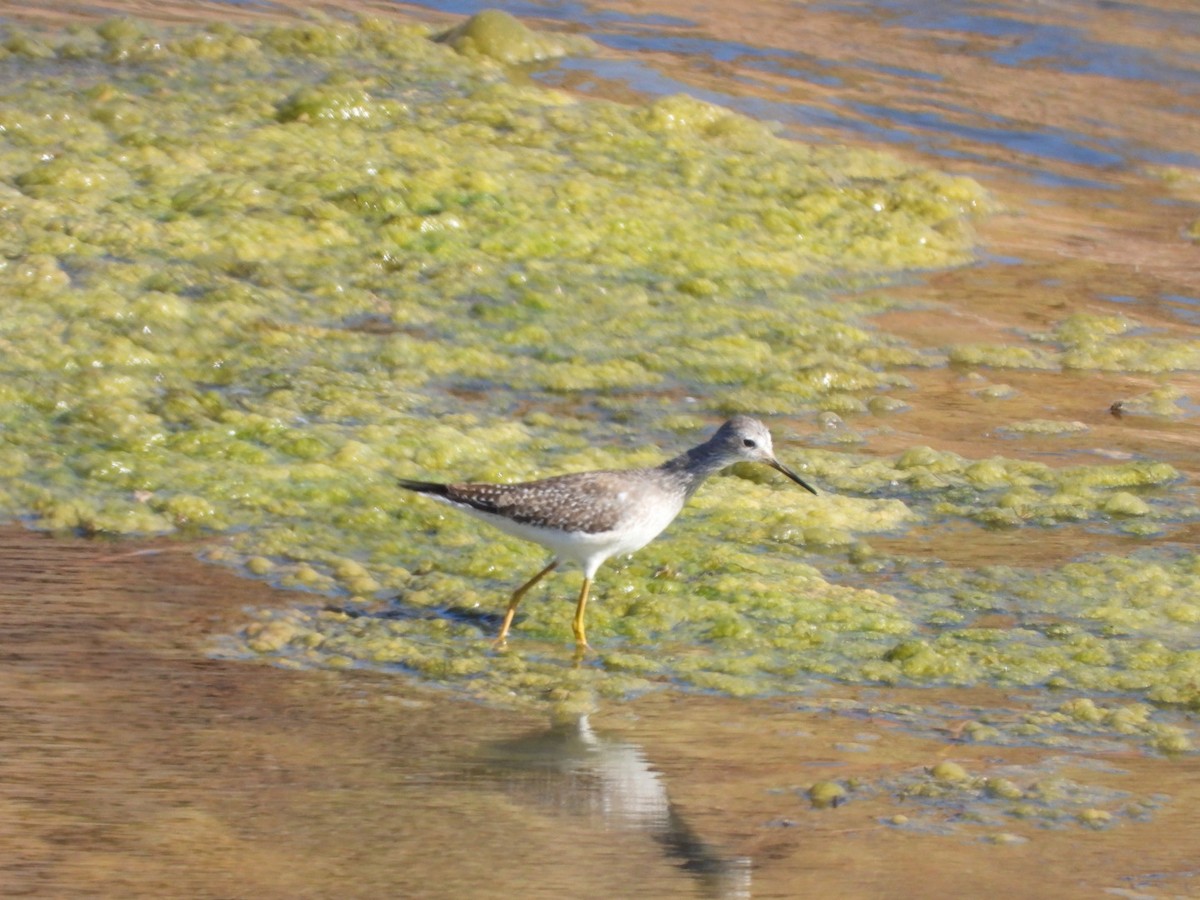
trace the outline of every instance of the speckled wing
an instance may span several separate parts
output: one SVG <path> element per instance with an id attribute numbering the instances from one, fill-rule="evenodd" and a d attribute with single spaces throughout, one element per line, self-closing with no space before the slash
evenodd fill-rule
<path id="1" fill-rule="evenodd" d="M 482 512 L 501 516 L 526 525 L 556 529 L 568 532 L 597 533 L 609 532 L 619 527 L 629 510 L 629 493 L 631 486 L 626 473 L 597 471 L 554 477 L 538 481 L 515 484 L 445 484 L 444 499 Z"/>

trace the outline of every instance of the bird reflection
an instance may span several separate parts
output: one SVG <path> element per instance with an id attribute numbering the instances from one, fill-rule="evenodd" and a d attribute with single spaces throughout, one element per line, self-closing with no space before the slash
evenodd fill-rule
<path id="1" fill-rule="evenodd" d="M 537 803 L 571 815 L 598 820 L 607 828 L 648 834 L 663 847 L 666 856 L 695 878 L 708 896 L 730 900 L 751 897 L 751 859 L 727 856 L 699 837 L 671 803 L 663 780 L 636 745 L 594 733 L 586 716 L 521 738 L 489 744 L 483 754 L 493 775 L 502 775 L 505 789 Z"/>

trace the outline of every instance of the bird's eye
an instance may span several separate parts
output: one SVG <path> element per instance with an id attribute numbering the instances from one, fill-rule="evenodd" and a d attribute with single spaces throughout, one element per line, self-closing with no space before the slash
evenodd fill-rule
<path id="1" fill-rule="evenodd" d="M 756 442 L 752 439 L 746 437 L 743 441 L 743 446 L 747 448 L 753 448 L 756 446 Z"/>

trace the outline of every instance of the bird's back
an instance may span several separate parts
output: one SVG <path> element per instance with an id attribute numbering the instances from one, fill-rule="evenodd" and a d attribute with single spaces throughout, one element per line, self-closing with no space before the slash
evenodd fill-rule
<path id="1" fill-rule="evenodd" d="M 668 510 L 671 521 L 682 506 L 683 496 L 658 469 L 603 470 L 557 476 L 535 481 L 511 484 L 460 483 L 435 486 L 416 482 L 404 486 L 440 497 L 467 510 L 504 517 L 520 524 L 572 533 L 598 534 L 636 527 L 647 519 L 659 520 Z"/>

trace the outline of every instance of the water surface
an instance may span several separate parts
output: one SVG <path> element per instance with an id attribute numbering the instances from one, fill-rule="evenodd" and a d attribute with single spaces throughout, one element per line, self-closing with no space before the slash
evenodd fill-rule
<path id="1" fill-rule="evenodd" d="M 11 535 L 8 631 L 18 646 L 6 701 L 15 728 L 5 755 L 13 787 L 5 799 L 20 849 L 4 869 L 6 892 L 51 896 L 87 889 L 142 896 L 264 894 L 791 896 L 812 891 L 845 896 L 982 893 L 1069 896 L 1116 890 L 1194 894 L 1194 724 L 1185 703 L 1150 704 L 1166 688 L 1136 674 L 1188 663 L 1192 597 L 1183 595 L 1196 529 L 1196 367 L 1085 329 L 1128 316 L 1130 337 L 1187 343 L 1196 339 L 1196 223 L 1200 218 L 1195 132 L 1200 20 L 1188 4 L 775 3 L 747 8 L 662 3 L 504 7 L 530 19 L 589 35 L 603 49 L 597 58 L 575 58 L 530 72 L 537 83 L 638 103 L 678 91 L 783 124 L 786 134 L 804 141 L 890 150 L 913 162 L 976 178 L 996 199 L 999 210 L 978 223 L 980 260 L 968 267 L 908 275 L 886 295 L 901 302 L 871 320 L 881 335 L 948 359 L 905 371 L 904 410 L 889 415 L 839 406 L 842 427 L 802 404 L 777 418 L 789 434 L 780 453 L 892 463 L 916 446 L 960 455 L 1047 463 L 1053 469 L 1164 462 L 1182 474 L 1170 488 L 1134 488 L 1154 527 L 1129 530 L 1141 520 L 1080 506 L 1079 522 L 1017 494 L 986 509 L 1036 508 L 1019 528 L 983 528 L 962 506 L 939 517 L 932 510 L 961 473 L 945 456 L 912 461 L 931 480 L 920 492 L 849 483 L 838 494 L 867 502 L 897 496 L 920 514 L 919 527 L 860 535 L 850 545 L 809 535 L 803 555 L 833 584 L 895 596 L 894 618 L 924 627 L 888 665 L 907 667 L 897 687 L 809 674 L 792 681 L 799 696 L 769 700 L 661 692 L 604 701 L 584 718 L 501 711 L 397 673 L 277 668 L 209 657 L 215 636 L 237 633 L 248 616 L 243 610 L 292 610 L 296 597 L 190 561 L 192 546 L 159 544 L 153 556 L 123 557 L 132 546 Z M 1080 667 L 1059 687 L 998 682 L 993 672 L 972 688 L 946 688 L 934 627 L 987 644 L 1035 648 L 1073 641 Z M 462 581 L 497 606 L 511 568 L 537 565 L 536 553 L 504 549 L 500 574 L 481 556 Z M 268 18 L 279 8 L 215 3 L 177 8 L 105 5 L 150 16 Z M 643 566 L 602 575 L 634 590 L 673 555 L 692 553 L 687 519 Z M 1041 607 L 1069 582 L 1083 592 L 1111 582 L 1114 598 L 1074 620 L 1075 609 Z M 344 3 L 340 8 L 451 21 L 480 7 Z M 691 533 L 734 531 L 718 503 L 744 493 L 718 486 L 706 506 L 700 498 Z M 588 408 L 587 417 L 639 433 L 655 428 L 655 414 Z M 1106 671 L 1128 679 L 1128 688 L 1088 692 L 1078 680 Z M 815 809 L 808 790 L 821 782 L 838 784 L 847 801 Z M 486 409 L 492 384 L 448 394 Z M 1130 649 L 1129 665 L 1106 662 L 1113 648 Z M 646 445 L 608 447 L 605 463 Z M 563 463 L 593 464 L 578 444 Z M 572 396 L 554 402 L 568 418 L 578 413 Z M 1122 575 L 1148 588 L 1114 593 Z M 515 449 L 535 453 L 520 434 L 505 434 Z M 73 12 L 60 3 L 43 15 L 61 21 Z M 939 590 L 959 598 L 949 621 Z M 547 444 L 567 438 L 540 420 Z M 565 611 L 547 603 L 545 630 Z M 693 570 L 674 589 L 706 583 Z M 775 546 L 765 559 L 795 564 Z"/>

